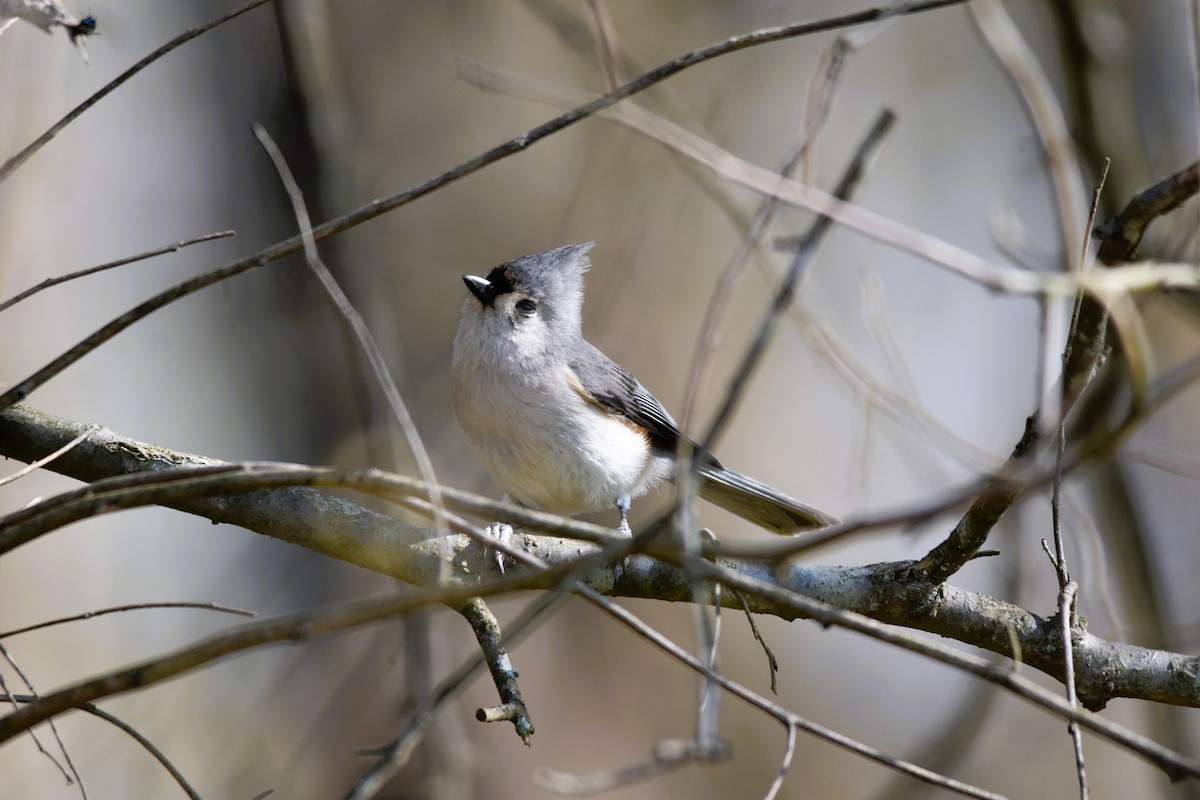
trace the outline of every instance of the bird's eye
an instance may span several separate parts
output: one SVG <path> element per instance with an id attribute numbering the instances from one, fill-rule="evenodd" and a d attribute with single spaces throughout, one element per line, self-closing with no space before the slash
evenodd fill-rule
<path id="1" fill-rule="evenodd" d="M 515 303 L 516 310 L 523 316 L 530 317 L 537 311 L 537 304 L 534 300 L 527 298 L 523 298 Z"/>

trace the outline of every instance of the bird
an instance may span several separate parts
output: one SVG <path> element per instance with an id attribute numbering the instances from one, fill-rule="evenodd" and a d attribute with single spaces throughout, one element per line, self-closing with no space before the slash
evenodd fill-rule
<path id="1" fill-rule="evenodd" d="M 501 263 L 484 276 L 463 275 L 469 293 L 463 304 L 453 348 L 451 393 L 455 413 L 474 453 L 512 502 L 531 509 L 568 516 L 616 507 L 620 518 L 618 532 L 629 534 L 628 514 L 632 500 L 677 474 L 679 446 L 687 442 L 699 480 L 699 494 L 708 501 L 776 534 L 790 534 L 837 525 L 837 519 L 725 466 L 687 437 L 664 407 L 644 385 L 584 338 L 582 331 L 583 278 L 594 242 L 559 247 Z"/>

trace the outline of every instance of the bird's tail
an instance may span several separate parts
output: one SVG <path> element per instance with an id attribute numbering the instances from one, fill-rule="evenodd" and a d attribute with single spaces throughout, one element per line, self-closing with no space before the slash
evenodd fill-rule
<path id="1" fill-rule="evenodd" d="M 836 525 L 839 520 L 737 472 L 718 466 L 701 466 L 698 473 L 701 477 L 700 496 L 738 516 L 775 533 L 784 535 Z"/>

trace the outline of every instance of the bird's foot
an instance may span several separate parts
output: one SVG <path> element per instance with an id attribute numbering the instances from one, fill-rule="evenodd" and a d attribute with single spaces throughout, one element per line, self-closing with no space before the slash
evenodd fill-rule
<path id="1" fill-rule="evenodd" d="M 617 527 L 617 534 L 620 536 L 630 536 L 634 535 L 634 529 L 629 527 L 629 498 L 620 498 L 617 502 L 617 510 L 620 514 L 620 523 Z M 612 584 L 615 588 L 617 583 L 624 574 L 626 564 L 629 560 L 628 554 L 626 557 L 616 562 L 618 563 L 612 565 Z"/>
<path id="2" fill-rule="evenodd" d="M 511 525 L 497 521 L 490 524 L 486 530 L 487 535 L 501 544 L 507 546 L 509 544 L 514 531 Z M 501 549 L 494 549 L 494 553 L 497 564 L 502 575 L 505 573 L 505 562 L 508 557 Z"/>

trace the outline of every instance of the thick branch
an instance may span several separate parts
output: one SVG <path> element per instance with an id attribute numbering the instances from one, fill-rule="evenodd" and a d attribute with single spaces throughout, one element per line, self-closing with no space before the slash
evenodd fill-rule
<path id="1" fill-rule="evenodd" d="M 906 562 L 845 568 L 731 559 L 720 562 L 723 568 L 871 618 L 939 635 L 1011 657 L 1015 640 L 1021 661 L 1061 680 L 1062 657 L 1055 621 L 995 599 L 928 580 Z M 437 535 L 311 488 L 291 487 L 216 497 L 198 497 L 170 502 L 169 506 L 221 522 L 229 522 L 417 585 L 474 586 L 495 578 L 495 562 L 465 536 L 451 536 L 448 549 L 456 569 L 444 571 Z M 1200 708 L 1200 663 L 1197 658 L 1108 641 L 1081 630 L 1075 632 L 1078 689 L 1085 706 L 1098 709 L 1113 697 L 1127 697 Z M 191 465 L 212 465 L 222 463 L 137 442 L 99 429 L 47 468 L 83 480 Z M 585 585 L 614 595 L 684 602 L 695 601 L 695 587 L 686 573 L 651 557 L 631 557 L 616 588 L 609 569 L 599 569 L 584 580 Z M 28 462 L 78 436 L 87 426 L 17 406 L 0 414 L 0 453 Z M 522 535 L 517 543 L 553 568 L 572 562 L 594 546 L 576 539 Z M 752 610 L 791 619 L 802 616 L 793 606 L 751 597 Z M 556 579 L 549 576 L 537 588 L 554 588 Z M 725 604 L 738 604 L 731 592 L 723 594 Z M 459 502 L 460 493 L 447 493 L 448 502 Z"/>

